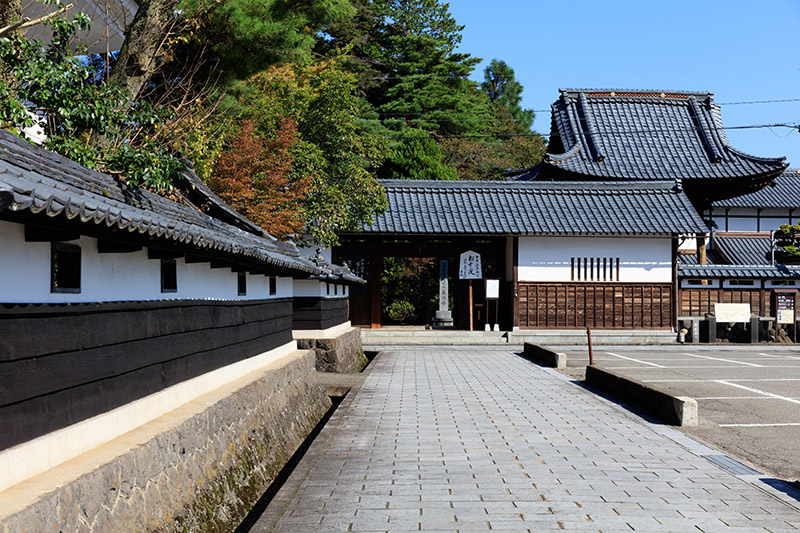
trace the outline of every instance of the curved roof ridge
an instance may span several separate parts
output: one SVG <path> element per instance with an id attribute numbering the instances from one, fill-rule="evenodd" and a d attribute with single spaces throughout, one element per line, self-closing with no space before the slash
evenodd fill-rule
<path id="1" fill-rule="evenodd" d="M 786 162 L 786 156 L 776 157 L 766 157 L 753 155 L 749 153 L 739 150 L 729 144 L 725 146 L 727 150 L 741 157 L 743 157 L 755 162 L 770 164 L 771 163 L 781 163 Z M 783 172 L 788 171 L 788 163 L 786 163 L 786 167 Z"/>
<path id="2" fill-rule="evenodd" d="M 707 91 L 697 91 L 666 89 L 635 89 L 613 88 L 559 88 L 560 95 L 578 94 L 583 93 L 589 95 L 597 95 L 617 97 L 626 97 L 628 96 L 637 98 L 656 97 L 664 98 L 670 96 L 679 96 L 683 97 L 694 96 L 699 96 L 707 98 L 713 98 L 714 93 Z"/>
<path id="3" fill-rule="evenodd" d="M 675 190 L 676 180 L 654 180 L 645 182 L 625 180 L 615 181 L 520 181 L 498 180 L 409 180 L 395 179 L 393 180 L 377 180 L 380 184 L 387 188 L 416 189 L 424 188 L 459 189 L 485 189 L 489 188 L 506 189 L 571 190 L 577 189 L 594 190 L 598 191 L 611 189 L 626 190 Z"/>

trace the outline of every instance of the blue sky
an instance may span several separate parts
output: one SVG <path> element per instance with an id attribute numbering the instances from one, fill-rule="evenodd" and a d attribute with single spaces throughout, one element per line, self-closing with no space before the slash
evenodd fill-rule
<path id="1" fill-rule="evenodd" d="M 484 68 L 493 57 L 507 61 L 524 87 L 522 107 L 548 111 L 560 88 L 666 89 L 714 92 L 716 103 L 800 99 L 800 35 L 800 0 L 741 1 L 674 0 L 670 2 L 572 0 L 568 2 L 528 0 L 450 0 L 450 11 L 458 23 L 465 26 L 460 51 L 483 59 L 472 78 L 482 82 Z M 733 147 L 760 157 L 785 156 L 793 167 L 800 167 L 800 134 L 797 129 L 778 127 L 726 131 Z M 800 124 L 800 101 L 782 103 L 721 105 L 722 116 L 725 127 L 780 123 Z M 549 111 L 537 112 L 533 130 L 548 134 L 550 121 Z"/>

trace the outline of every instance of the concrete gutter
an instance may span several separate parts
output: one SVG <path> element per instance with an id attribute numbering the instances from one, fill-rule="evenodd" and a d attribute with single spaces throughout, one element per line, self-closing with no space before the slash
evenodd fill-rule
<path id="1" fill-rule="evenodd" d="M 524 343 L 523 356 L 527 359 L 540 365 L 546 367 L 561 369 L 566 368 L 567 356 L 563 353 L 556 352 L 535 344 L 526 342 Z"/>
<path id="2" fill-rule="evenodd" d="M 698 410 L 696 400 L 686 397 L 677 397 L 650 385 L 596 366 L 587 366 L 585 382 L 588 386 L 601 390 L 613 397 L 635 406 L 651 413 L 667 423 L 679 426 L 696 426 L 698 422 Z"/>

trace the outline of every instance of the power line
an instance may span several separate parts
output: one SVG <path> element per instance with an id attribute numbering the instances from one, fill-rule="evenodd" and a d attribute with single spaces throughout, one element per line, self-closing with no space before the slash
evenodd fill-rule
<path id="1" fill-rule="evenodd" d="M 409 136 L 384 136 L 388 139 L 442 139 L 465 138 L 502 138 L 525 137 L 561 137 L 558 135 L 532 132 L 521 134 L 483 134 L 449 135 Z M 700 128 L 693 127 L 691 128 L 665 128 L 663 129 L 639 130 L 598 131 L 593 133 L 600 136 L 607 135 L 636 135 L 662 133 L 668 133 L 684 131 L 696 131 Z M 780 123 L 762 124 L 721 127 L 716 129 L 731 130 L 756 129 L 763 128 L 786 127 L 794 130 L 798 130 L 798 124 Z"/>

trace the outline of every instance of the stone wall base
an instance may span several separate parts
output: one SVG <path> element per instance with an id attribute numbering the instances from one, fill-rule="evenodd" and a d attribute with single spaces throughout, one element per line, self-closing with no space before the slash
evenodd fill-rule
<path id="1" fill-rule="evenodd" d="M 312 350 L 316 353 L 316 370 L 324 372 L 349 373 L 358 372 L 364 368 L 368 361 L 364 353 L 359 328 L 351 327 L 342 332 L 329 337 L 305 338 L 296 338 L 298 348 Z"/>
<path id="2" fill-rule="evenodd" d="M 247 376 L 200 397 L 161 417 L 73 460 L 0 493 L 0 533 L 53 531 L 233 531 L 331 405 L 323 387 L 315 381 L 315 352 L 297 352 Z"/>

